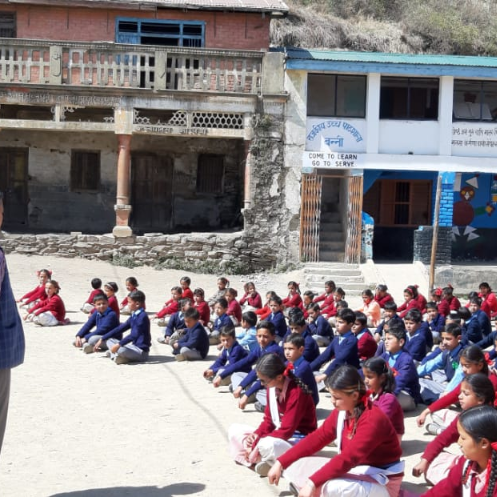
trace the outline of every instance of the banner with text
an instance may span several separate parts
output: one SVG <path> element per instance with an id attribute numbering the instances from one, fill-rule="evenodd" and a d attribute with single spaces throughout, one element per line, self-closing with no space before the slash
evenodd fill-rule
<path id="1" fill-rule="evenodd" d="M 366 151 L 366 143 L 365 138 L 366 124 L 366 120 L 349 120 L 337 119 L 315 118 L 308 118 L 306 125 L 306 150 L 333 152 L 340 152 L 344 151 L 361 153 Z"/>

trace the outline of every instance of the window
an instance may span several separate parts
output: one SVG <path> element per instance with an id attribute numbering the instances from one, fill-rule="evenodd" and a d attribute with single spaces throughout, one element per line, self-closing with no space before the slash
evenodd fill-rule
<path id="1" fill-rule="evenodd" d="M 127 43 L 147 45 L 154 45 L 184 47 L 204 47 L 204 39 L 205 23 L 198 21 L 161 21 L 145 19 L 119 18 L 116 21 L 116 41 L 119 43 Z"/>
<path id="2" fill-rule="evenodd" d="M 224 157 L 220 155 L 204 154 L 199 156 L 198 163 L 196 189 L 198 193 L 218 194 L 223 193 L 224 165 Z"/>
<path id="3" fill-rule="evenodd" d="M 381 83 L 380 106 L 380 119 L 399 119 L 422 120 L 438 120 L 439 79 L 431 78 L 411 78 L 389 77 L 381 77 Z"/>
<path id="4" fill-rule="evenodd" d="M 454 120 L 477 121 L 493 121 L 497 119 L 497 82 L 491 81 L 476 81 L 454 80 L 454 93 L 453 116 Z"/>
<path id="5" fill-rule="evenodd" d="M 426 180 L 379 180 L 372 186 L 364 196 L 363 209 L 373 217 L 377 226 L 390 227 L 396 226 L 413 227 L 431 224 L 431 213 L 432 181 Z"/>
<path id="6" fill-rule="evenodd" d="M 307 102 L 307 116 L 365 118 L 366 93 L 366 76 L 337 75 L 319 74 L 308 74 Z"/>
<path id="7" fill-rule="evenodd" d="M 95 192 L 99 190 L 100 184 L 100 152 L 96 151 L 81 151 L 73 150 L 71 158 L 70 185 L 70 190 L 73 191 Z"/>
<path id="8" fill-rule="evenodd" d="M 16 14 L 11 12 L 0 12 L 0 37 L 7 38 L 16 38 Z"/>

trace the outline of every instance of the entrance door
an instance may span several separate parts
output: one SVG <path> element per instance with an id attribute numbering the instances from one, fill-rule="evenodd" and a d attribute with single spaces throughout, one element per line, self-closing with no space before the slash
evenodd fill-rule
<path id="1" fill-rule="evenodd" d="M 13 229 L 26 227 L 27 223 L 28 201 L 27 175 L 28 167 L 28 148 L 2 148 L 0 151 L 0 191 L 4 192 L 4 227 L 8 229 Z"/>
<path id="2" fill-rule="evenodd" d="M 172 197 L 173 163 L 171 157 L 159 157 L 154 154 L 133 154 L 131 159 L 132 175 L 132 211 L 131 224 L 134 231 L 139 232 L 153 231 L 166 232 L 170 230 L 172 222 Z"/>

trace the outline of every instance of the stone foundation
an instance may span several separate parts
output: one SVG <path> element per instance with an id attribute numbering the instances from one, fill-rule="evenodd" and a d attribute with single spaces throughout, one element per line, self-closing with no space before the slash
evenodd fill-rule
<path id="1" fill-rule="evenodd" d="M 35 235 L 2 233 L 0 244 L 7 253 L 16 253 L 30 255 L 52 255 L 62 257 L 92 259 L 117 262 L 126 258 L 138 265 L 160 265 L 176 260 L 188 264 L 211 263 L 213 267 L 217 265 L 221 271 L 236 264 L 247 272 L 265 270 L 275 266 L 277 257 L 274 251 L 253 240 L 243 231 L 229 233 L 156 234 L 123 238 L 116 238 L 112 234 L 100 235 L 73 234 L 69 235 L 53 234 L 45 234 Z"/>

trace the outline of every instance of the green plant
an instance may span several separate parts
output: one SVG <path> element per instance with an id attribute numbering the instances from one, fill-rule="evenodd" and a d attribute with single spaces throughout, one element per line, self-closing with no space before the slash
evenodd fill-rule
<path id="1" fill-rule="evenodd" d="M 133 256 L 129 254 L 125 254 L 117 253 L 118 254 L 113 254 L 110 261 L 112 265 L 126 267 L 132 269 L 139 266 L 142 266 L 143 264 L 137 261 Z"/>

